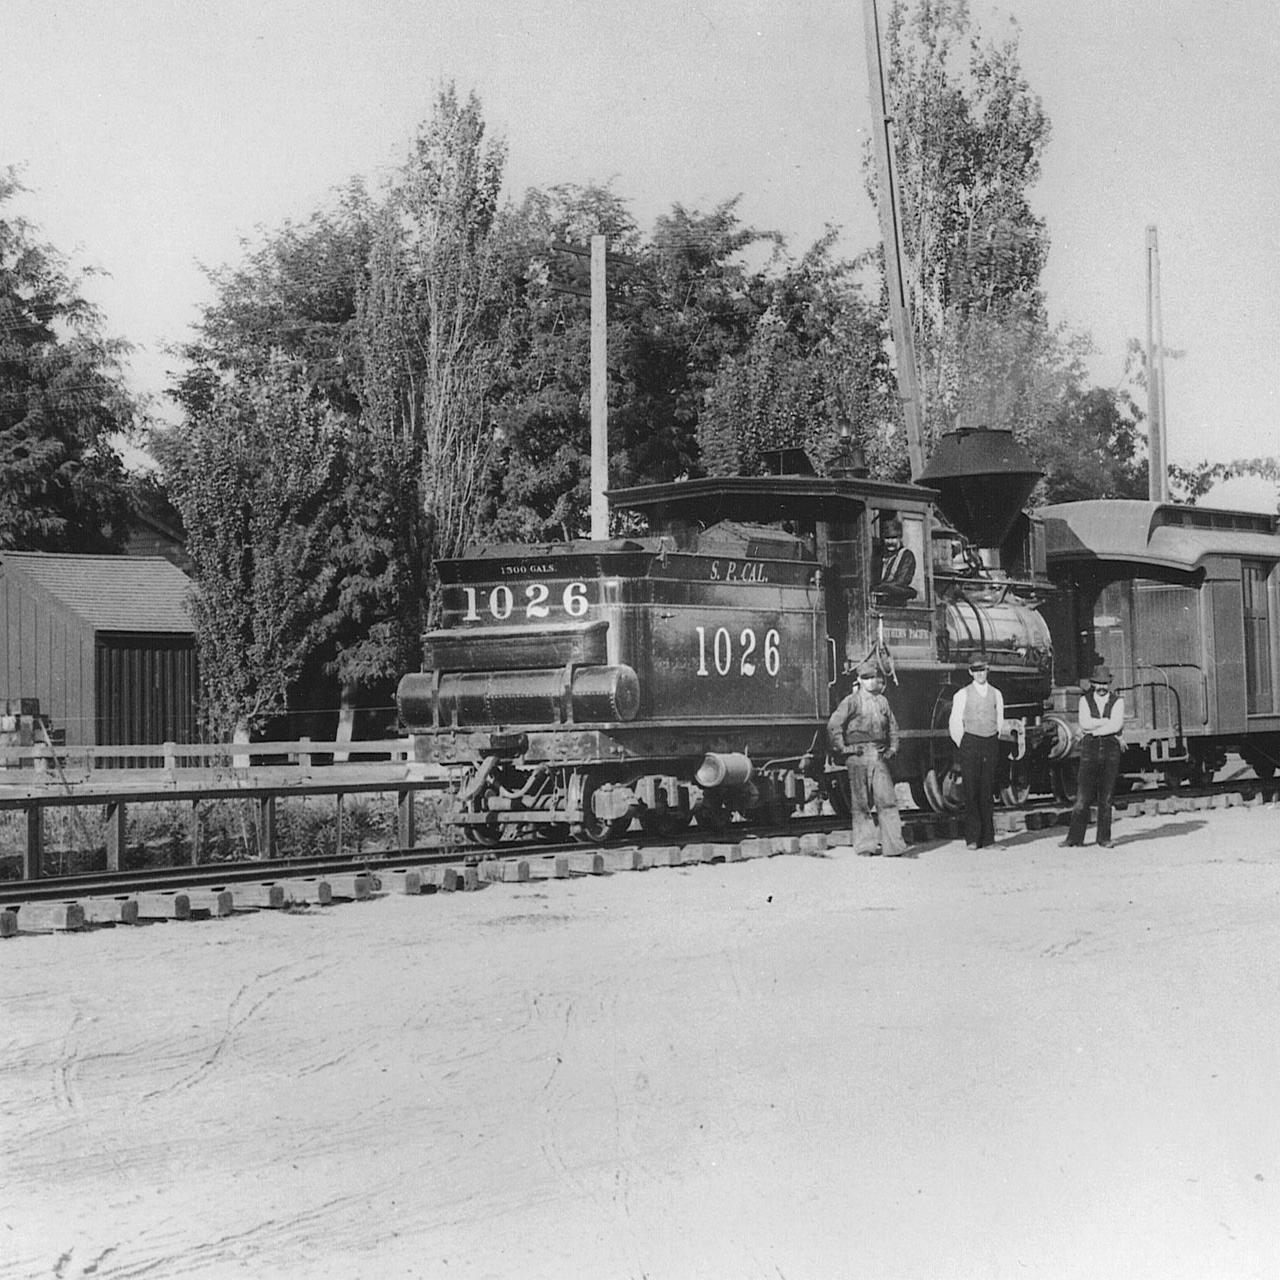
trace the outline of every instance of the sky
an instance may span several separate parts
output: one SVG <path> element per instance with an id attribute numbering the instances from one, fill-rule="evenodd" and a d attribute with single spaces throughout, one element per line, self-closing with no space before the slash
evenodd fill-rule
<path id="1" fill-rule="evenodd" d="M 478 94 L 490 129 L 509 144 L 506 194 L 515 200 L 528 186 L 612 181 L 646 229 L 675 202 L 703 210 L 739 193 L 745 223 L 782 232 L 798 254 L 833 222 L 851 253 L 877 241 L 877 223 L 860 174 L 869 117 L 862 0 L 264 0 L 5 0 L 0 25 L 0 164 L 19 164 L 28 191 L 15 206 L 76 264 L 102 270 L 85 291 L 104 310 L 106 331 L 136 344 L 129 372 L 136 389 L 160 399 L 175 363 L 164 347 L 182 340 L 212 295 L 201 269 L 237 262 L 241 239 L 309 215 L 354 174 L 377 188 L 400 162 L 444 81 Z M 1095 381 L 1119 383 L 1128 339 L 1146 340 L 1146 227 L 1157 227 L 1165 348 L 1167 422 L 1169 459 L 1184 465 L 1280 452 L 1280 6 L 1265 0 L 971 0 L 982 31 L 1001 38 L 1017 23 L 1024 71 L 1053 125 L 1034 205 L 1047 222 L 1052 245 L 1043 281 L 1052 319 L 1093 335 Z"/>

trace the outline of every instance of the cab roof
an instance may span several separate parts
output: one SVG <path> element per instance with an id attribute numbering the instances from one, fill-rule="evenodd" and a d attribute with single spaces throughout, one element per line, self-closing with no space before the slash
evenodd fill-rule
<path id="1" fill-rule="evenodd" d="M 650 517 L 650 527 L 696 521 L 708 525 L 727 520 L 757 523 L 791 520 L 814 522 L 853 522 L 868 505 L 922 510 L 931 506 L 938 496 L 933 490 L 915 485 L 860 479 L 839 479 L 799 475 L 736 477 L 708 477 L 608 491 L 610 507 L 640 512 Z"/>

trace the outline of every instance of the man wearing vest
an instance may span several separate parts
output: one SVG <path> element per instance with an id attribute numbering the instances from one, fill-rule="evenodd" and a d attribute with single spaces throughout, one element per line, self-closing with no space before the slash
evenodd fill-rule
<path id="1" fill-rule="evenodd" d="M 1089 821 L 1091 804 L 1097 804 L 1097 845 L 1102 848 L 1111 848 L 1112 801 L 1119 769 L 1124 712 L 1124 699 L 1111 690 L 1111 673 L 1105 665 L 1097 668 L 1091 678 L 1091 686 L 1080 699 L 1078 716 L 1082 737 L 1078 790 L 1064 847 L 1082 846 Z"/>
<path id="2" fill-rule="evenodd" d="M 994 844 L 994 794 L 996 762 L 999 750 L 999 736 L 1004 727 L 1004 706 L 1002 692 L 988 683 L 988 663 L 984 658 L 976 657 L 968 664 L 972 682 L 960 690 L 953 699 L 949 722 L 949 734 L 957 747 L 965 807 L 964 821 L 966 845 L 972 849 Z"/>
<path id="3" fill-rule="evenodd" d="M 916 570 L 915 555 L 903 545 L 902 538 L 903 530 L 900 522 L 888 518 L 888 512 L 884 525 L 878 585 L 871 592 L 875 600 L 893 604 L 901 604 L 916 599 L 917 592 L 913 584 Z"/>
<path id="4" fill-rule="evenodd" d="M 877 691 L 879 674 L 875 662 L 867 661 L 858 666 L 858 685 L 840 703 L 828 721 L 828 734 L 833 753 L 844 757 L 850 784 L 852 839 L 856 854 L 874 857 L 879 843 L 884 856 L 909 856 L 902 833 L 894 784 L 887 763 L 897 753 L 900 732 L 886 697 Z M 879 837 L 870 813 L 870 797 L 874 798 L 879 824 Z"/>

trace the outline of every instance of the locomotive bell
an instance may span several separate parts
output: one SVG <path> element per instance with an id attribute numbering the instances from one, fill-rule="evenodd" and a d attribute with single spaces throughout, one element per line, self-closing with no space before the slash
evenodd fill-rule
<path id="1" fill-rule="evenodd" d="M 1025 449 L 1015 440 L 1011 430 L 984 428 L 961 428 L 943 436 L 918 481 L 940 492 L 939 505 L 952 525 L 978 547 L 998 547 L 1002 543 L 1042 473 Z"/>

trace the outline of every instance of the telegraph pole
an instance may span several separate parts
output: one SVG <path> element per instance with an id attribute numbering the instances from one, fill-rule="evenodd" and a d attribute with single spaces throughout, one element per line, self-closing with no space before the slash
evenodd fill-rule
<path id="1" fill-rule="evenodd" d="M 921 402 L 911 320 L 910 303 L 906 293 L 902 275 L 900 201 L 894 161 L 893 120 L 889 114 L 876 0 L 864 0 L 865 35 L 870 87 L 873 144 L 876 158 L 879 212 L 892 326 L 895 348 L 897 381 L 904 414 L 912 480 L 917 479 L 925 467 Z"/>
<path id="2" fill-rule="evenodd" d="M 1157 227 L 1149 225 L 1146 232 L 1147 255 L 1147 322 L 1146 353 L 1148 396 L 1149 440 L 1149 498 L 1151 502 L 1164 503 L 1170 501 L 1167 455 L 1164 362 L 1157 234 Z"/>

